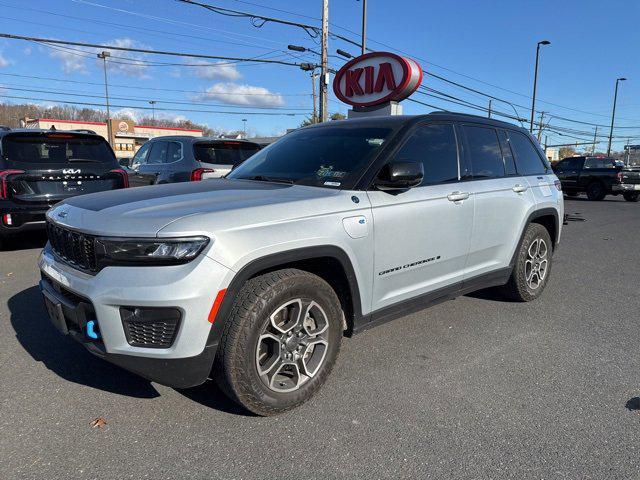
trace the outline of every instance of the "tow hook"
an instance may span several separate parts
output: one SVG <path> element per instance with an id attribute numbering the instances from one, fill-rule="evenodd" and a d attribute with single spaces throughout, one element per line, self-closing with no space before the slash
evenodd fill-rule
<path id="1" fill-rule="evenodd" d="M 91 320 L 87 322 L 86 327 L 86 335 L 90 338 L 96 340 L 100 337 L 99 333 L 95 330 L 96 326 L 96 322 L 93 320 Z"/>

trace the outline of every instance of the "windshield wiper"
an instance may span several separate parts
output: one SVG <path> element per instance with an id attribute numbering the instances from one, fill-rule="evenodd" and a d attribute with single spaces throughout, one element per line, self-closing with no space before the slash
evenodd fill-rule
<path id="1" fill-rule="evenodd" d="M 255 175 L 255 176 L 244 178 L 248 180 L 261 181 L 278 183 L 293 184 L 294 184 L 294 181 L 290 179 L 286 178 L 272 177 L 261 175 Z"/>

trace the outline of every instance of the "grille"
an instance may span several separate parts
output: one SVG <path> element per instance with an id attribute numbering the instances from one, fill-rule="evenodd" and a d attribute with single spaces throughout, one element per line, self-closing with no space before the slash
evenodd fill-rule
<path id="1" fill-rule="evenodd" d="M 152 348 L 169 348 L 173 344 L 178 330 L 181 314 L 179 310 L 174 308 L 151 308 L 121 307 L 120 312 L 126 338 L 129 344 L 133 346 Z"/>
<path id="2" fill-rule="evenodd" d="M 98 264 L 95 252 L 95 237 L 91 235 L 81 233 L 66 228 L 48 221 L 47 224 L 47 232 L 51 247 L 55 254 L 68 263 L 81 269 L 96 272 L 98 269 Z"/>

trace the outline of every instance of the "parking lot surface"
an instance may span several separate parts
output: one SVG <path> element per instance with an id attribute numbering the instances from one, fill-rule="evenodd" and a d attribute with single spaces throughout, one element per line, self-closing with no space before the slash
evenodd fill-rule
<path id="1" fill-rule="evenodd" d="M 479 292 L 406 317 L 345 340 L 337 365 L 321 393 L 301 408 L 274 418 L 251 417 L 231 404 L 212 384 L 181 391 L 151 383 L 94 357 L 70 339 L 61 336 L 48 321 L 37 286 L 36 258 L 44 242 L 44 236 L 20 237 L 8 251 L 0 252 L 0 478 L 340 478 L 639 478 L 640 467 L 640 206 L 608 196 L 606 201 L 566 200 L 566 212 L 585 219 L 567 224 L 546 292 L 538 301 L 526 304 L 509 303 L 489 292 Z M 101 416 L 107 425 L 92 429 L 91 422 Z"/>

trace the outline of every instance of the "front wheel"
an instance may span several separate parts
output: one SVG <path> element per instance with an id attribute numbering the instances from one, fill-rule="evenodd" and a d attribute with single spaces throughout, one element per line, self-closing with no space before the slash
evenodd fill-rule
<path id="1" fill-rule="evenodd" d="M 606 195 L 606 191 L 604 185 L 598 181 L 594 181 L 587 186 L 586 194 L 589 200 L 594 201 L 600 201 L 604 199 Z"/>
<path id="2" fill-rule="evenodd" d="M 627 192 L 623 194 L 624 199 L 629 202 L 638 202 L 640 197 L 640 193 L 636 192 Z"/>
<path id="3" fill-rule="evenodd" d="M 503 288 L 504 294 L 512 300 L 526 302 L 531 301 L 539 297 L 547 284 L 550 275 L 552 258 L 552 241 L 546 228 L 539 224 L 533 223 L 528 225 L 516 256 L 515 264 L 509 281 Z"/>
<path id="4" fill-rule="evenodd" d="M 336 360 L 339 351 L 342 335 L 343 316 L 338 297 L 329 284 L 320 277 L 298 269 L 284 269 L 261 275 L 249 280 L 237 296 L 221 340 L 214 368 L 215 379 L 228 396 L 253 413 L 264 416 L 277 414 L 299 406 L 313 396 L 326 380 Z"/>

